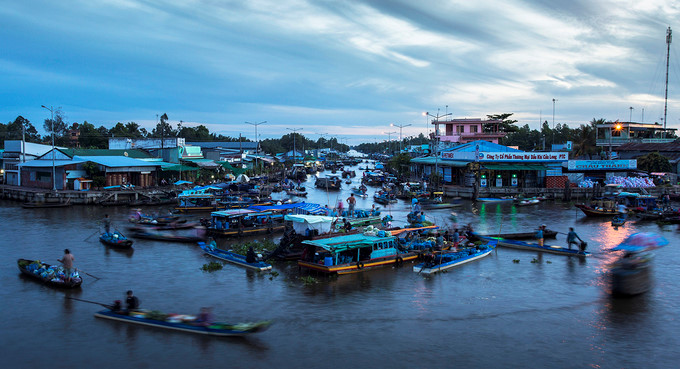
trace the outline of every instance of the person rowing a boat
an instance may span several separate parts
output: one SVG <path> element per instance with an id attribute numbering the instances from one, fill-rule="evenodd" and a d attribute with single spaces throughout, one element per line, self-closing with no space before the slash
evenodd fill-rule
<path id="1" fill-rule="evenodd" d="M 569 232 L 567 235 L 568 248 L 571 250 L 571 248 L 572 244 L 576 244 L 577 248 L 579 248 L 580 243 L 584 242 L 580 238 L 575 232 L 573 227 L 569 227 Z M 577 238 L 581 242 L 579 243 L 575 242 Z"/>
<path id="2" fill-rule="evenodd" d="M 73 264 L 74 260 L 75 260 L 73 255 L 71 254 L 69 249 L 65 249 L 64 252 L 64 256 L 60 259 L 57 260 L 62 263 L 64 270 L 65 277 L 65 281 L 70 282 L 71 280 L 71 276 L 74 271 Z"/>
<path id="3" fill-rule="evenodd" d="M 133 291 L 132 290 L 128 290 L 126 294 L 126 300 L 127 312 L 133 311 L 139 308 L 140 303 L 138 298 L 137 297 L 133 295 Z"/>
<path id="4" fill-rule="evenodd" d="M 108 214 L 105 214 L 105 216 L 103 220 L 104 228 L 104 229 L 107 234 L 110 233 L 111 221 Z"/>
<path id="5" fill-rule="evenodd" d="M 194 323 L 195 325 L 207 327 L 213 324 L 214 320 L 214 317 L 212 313 L 212 309 L 207 307 L 202 307 Z"/>

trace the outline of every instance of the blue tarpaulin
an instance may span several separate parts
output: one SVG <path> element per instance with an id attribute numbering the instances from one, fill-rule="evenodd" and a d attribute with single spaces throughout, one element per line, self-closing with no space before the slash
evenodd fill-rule
<path id="1" fill-rule="evenodd" d="M 325 215 L 325 208 L 319 204 L 311 203 L 306 203 L 302 203 L 286 204 L 279 205 L 263 206 L 251 206 L 248 208 L 259 211 L 276 210 L 292 210 L 296 214 L 324 215 Z"/>

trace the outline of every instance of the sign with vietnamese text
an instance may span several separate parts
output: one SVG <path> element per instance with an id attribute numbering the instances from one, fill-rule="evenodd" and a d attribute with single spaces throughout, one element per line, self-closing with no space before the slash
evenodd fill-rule
<path id="1" fill-rule="evenodd" d="M 477 153 L 467 152 L 442 152 L 440 157 L 444 160 L 476 160 L 482 162 L 506 162 L 529 161 L 541 162 L 558 161 L 568 161 L 568 153 L 564 152 L 481 152 Z"/>
<path id="2" fill-rule="evenodd" d="M 633 159 L 634 160 L 568 160 L 568 168 L 570 171 L 587 170 L 601 170 L 624 169 L 637 169 L 637 160 Z"/>

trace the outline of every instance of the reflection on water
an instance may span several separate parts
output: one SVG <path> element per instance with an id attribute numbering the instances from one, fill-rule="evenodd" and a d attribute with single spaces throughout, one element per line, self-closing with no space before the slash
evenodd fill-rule
<path id="1" fill-rule="evenodd" d="M 472 223 L 480 232 L 532 232 L 540 223 L 564 234 L 572 225 L 595 255 L 587 259 L 501 248 L 485 258 L 427 278 L 412 272 L 412 264 L 338 277 L 315 276 L 313 284 L 303 281 L 295 263 L 274 263 L 275 277 L 229 265 L 211 274 L 199 270 L 207 260 L 196 246 L 135 239 L 134 252 L 126 253 L 104 247 L 92 234 L 92 219 L 101 219 L 105 211 L 119 224 L 125 224 L 129 208 L 72 207 L 65 217 L 61 211 L 23 211 L 17 203 L 0 202 L 0 217 L 4 218 L 2 248 L 6 255 L 51 261 L 61 256 L 61 248 L 44 240 L 70 240 L 69 247 L 75 254 L 77 267 L 102 279 L 87 278 L 81 291 L 57 291 L 20 276 L 15 263 L 0 263 L 0 273 L 7 282 L 0 294 L 4 306 L 18 307 L 2 323 L 3 351 L 22 355 L 3 363 L 8 367 L 37 367 L 57 360 L 71 367 L 86 367 L 97 361 L 112 367 L 223 367 L 226 359 L 243 367 L 335 367 L 347 362 L 360 367 L 376 367 L 376 352 L 380 352 L 380 365 L 397 367 L 450 366 L 453 357 L 461 367 L 505 368 L 510 367 L 648 367 L 652 352 L 655 367 L 676 367 L 680 321 L 675 318 L 680 301 L 676 259 L 680 259 L 680 248 L 666 247 L 656 253 L 664 256 L 655 272 L 662 282 L 651 293 L 628 300 L 612 299 L 607 292 L 608 276 L 606 266 L 618 256 L 604 251 L 638 231 L 660 232 L 656 224 L 631 222 L 615 230 L 608 219 L 588 219 L 577 209 L 561 203 L 542 203 L 529 207 L 516 207 L 509 204 L 485 204 L 466 201 L 456 210 L 460 224 Z M 100 306 L 64 299 L 65 295 L 105 302 L 121 299 L 127 289 L 133 289 L 145 308 L 178 313 L 196 312 L 202 306 L 213 306 L 219 320 L 238 321 L 270 319 L 275 322 L 269 330 L 245 339 L 217 339 L 93 318 Z M 310 175 L 307 201 L 330 205 L 349 196 L 350 184 L 338 192 L 315 191 Z M 392 214 L 396 225 L 404 225 L 409 203 L 401 201 L 383 209 L 383 215 Z M 427 210 L 427 216 L 446 226 L 451 209 Z M 64 347 L 78 347 L 78 354 L 63 360 Z M 371 208 L 372 198 L 357 200 L 357 208 Z M 680 242 L 677 232 L 663 233 L 673 245 Z M 235 240 L 217 239 L 221 247 L 228 248 Z M 566 245 L 565 235 L 560 233 L 553 244 Z M 41 337 L 40 351 L 28 345 Z M 518 342 L 532 350 L 518 350 Z M 368 187 L 371 197 L 376 187 Z M 193 219 L 206 215 L 189 215 Z"/>

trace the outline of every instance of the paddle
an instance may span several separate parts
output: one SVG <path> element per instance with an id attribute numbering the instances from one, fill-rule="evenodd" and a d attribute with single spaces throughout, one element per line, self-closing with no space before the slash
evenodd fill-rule
<path id="1" fill-rule="evenodd" d="M 96 279 L 99 280 L 100 278 L 90 274 L 81 270 L 78 271 L 80 272 Z"/>
<path id="2" fill-rule="evenodd" d="M 70 299 L 88 303 L 100 305 L 104 307 L 112 310 L 113 308 L 113 306 L 108 304 L 105 304 L 93 301 L 76 298 L 75 297 L 65 296 L 66 299 Z"/>
<path id="3" fill-rule="evenodd" d="M 91 237 L 100 232 L 98 228 L 97 230 L 96 230 L 89 236 L 85 239 L 84 238 L 84 242 L 87 242 Z"/>

